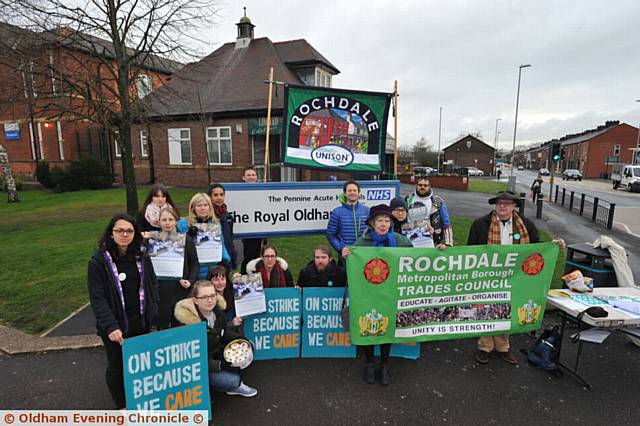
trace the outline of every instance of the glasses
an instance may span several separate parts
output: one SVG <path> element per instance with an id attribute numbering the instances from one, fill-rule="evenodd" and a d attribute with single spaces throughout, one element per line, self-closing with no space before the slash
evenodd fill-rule
<path id="1" fill-rule="evenodd" d="M 196 297 L 197 300 L 202 301 L 213 301 L 216 299 L 216 295 L 214 294 L 215 295 L 210 295 L 200 296 Z"/>
<path id="2" fill-rule="evenodd" d="M 113 229 L 113 232 L 119 235 L 129 235 L 134 233 L 134 229 Z"/>
<path id="3" fill-rule="evenodd" d="M 261 257 L 266 258 L 276 258 L 276 255 L 264 255 Z"/>

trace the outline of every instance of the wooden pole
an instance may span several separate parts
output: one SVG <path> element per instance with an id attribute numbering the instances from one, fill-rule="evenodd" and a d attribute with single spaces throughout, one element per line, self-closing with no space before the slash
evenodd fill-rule
<path id="1" fill-rule="evenodd" d="M 267 118 L 266 129 L 265 152 L 265 162 L 264 183 L 268 182 L 269 172 L 269 152 L 270 130 L 270 124 L 272 101 L 272 92 L 274 73 L 274 68 L 270 66 L 269 79 L 269 86 L 268 103 Z"/>
<path id="2" fill-rule="evenodd" d="M 394 82 L 394 95 L 393 93 L 394 99 L 394 177 L 397 178 L 398 152 L 398 82 L 396 79 Z M 385 137 L 386 140 L 386 134 Z"/>

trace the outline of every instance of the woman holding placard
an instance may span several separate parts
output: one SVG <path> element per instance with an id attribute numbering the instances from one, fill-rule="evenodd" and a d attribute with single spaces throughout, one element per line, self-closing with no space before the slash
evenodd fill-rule
<path id="1" fill-rule="evenodd" d="M 253 260 L 248 263 L 246 268 L 248 274 L 257 272 L 261 274 L 262 278 L 262 283 L 264 288 L 286 287 L 294 287 L 292 275 L 288 269 L 288 264 L 283 258 L 279 257 L 276 247 L 270 244 L 262 246 L 261 253 L 261 257 Z"/>
<path id="2" fill-rule="evenodd" d="M 159 328 L 164 329 L 176 324 L 172 319 L 175 303 L 189 296 L 192 284 L 198 279 L 199 265 L 195 244 L 191 236 L 177 232 L 177 222 L 180 218 L 173 209 L 166 207 L 160 211 L 159 221 L 162 232 L 155 231 L 143 233 L 144 237 L 149 239 L 150 257 L 155 266 L 159 284 Z M 170 256 L 154 256 L 153 249 L 158 245 L 168 252 L 176 247 L 178 253 L 166 253 Z"/>
<path id="3" fill-rule="evenodd" d="M 221 225 L 225 247 L 231 258 L 231 269 L 237 269 L 237 252 L 234 246 L 233 235 L 233 216 L 228 212 L 225 200 L 225 188 L 220 183 L 215 183 L 210 186 L 209 193 L 213 206 L 215 215 Z"/>
<path id="4" fill-rule="evenodd" d="M 227 321 L 231 321 L 234 326 L 240 327 L 243 322 L 242 317 L 236 317 L 235 304 L 232 285 L 228 282 L 226 270 L 224 267 L 219 265 L 212 268 L 208 271 L 207 279 L 212 282 L 217 293 L 224 298 L 225 305 L 223 309 L 225 312 Z"/>
<path id="5" fill-rule="evenodd" d="M 148 333 L 156 323 L 158 308 L 158 285 L 152 264 L 148 256 L 142 251 L 142 237 L 133 218 L 125 214 L 119 214 L 112 218 L 100 240 L 98 248 L 89 261 L 87 279 L 89 298 L 96 320 L 97 333 L 103 342 L 107 357 L 106 382 L 117 409 L 126 408 L 123 378 L 123 366 L 121 346 L 126 338 Z"/>
<path id="6" fill-rule="evenodd" d="M 224 356 L 225 346 L 241 336 L 227 323 L 223 309 L 224 298 L 217 293 L 212 281 L 201 280 L 194 283 L 192 297 L 178 302 L 175 308 L 175 316 L 179 322 L 185 325 L 195 324 L 204 321 L 207 326 L 207 342 L 209 377 L 210 386 L 216 391 L 225 392 L 229 395 L 235 395 L 249 397 L 257 396 L 257 390 L 246 385 L 242 381 L 240 375 L 240 367 L 226 360 Z M 234 343 L 239 346 L 247 344 L 247 351 L 251 351 L 249 344 L 245 343 Z"/>
<path id="7" fill-rule="evenodd" d="M 203 193 L 197 193 L 190 199 L 188 217 L 180 219 L 177 225 L 178 232 L 186 233 L 194 238 L 200 266 L 198 275 L 198 279 L 205 279 L 207 275 L 209 268 L 221 263 L 226 265 L 230 265 L 231 259 L 225 245 L 224 237 L 218 220 L 215 215 L 214 209 L 211 200 L 207 194 Z"/>
<path id="8" fill-rule="evenodd" d="M 358 238 L 354 244 L 356 246 L 391 247 L 412 247 L 410 240 L 398 233 L 393 231 L 393 227 L 392 223 L 393 217 L 392 212 L 389 206 L 382 204 L 371 207 L 367 221 L 367 228 L 362 237 Z M 374 360 L 374 345 L 362 345 L 366 360 L 364 371 L 364 380 L 369 384 L 375 383 L 376 371 L 376 366 Z M 381 344 L 380 349 L 381 355 L 380 359 L 379 378 L 381 385 L 390 385 L 389 362 L 391 344 Z M 347 247 L 346 257 L 350 252 Z"/>
<path id="9" fill-rule="evenodd" d="M 156 184 L 151 187 L 143 204 L 143 206 L 137 216 L 137 222 L 141 232 L 150 231 L 159 231 L 160 227 L 159 218 L 160 210 L 166 207 L 173 209 L 177 213 L 178 211 L 166 187 L 161 184 Z"/>

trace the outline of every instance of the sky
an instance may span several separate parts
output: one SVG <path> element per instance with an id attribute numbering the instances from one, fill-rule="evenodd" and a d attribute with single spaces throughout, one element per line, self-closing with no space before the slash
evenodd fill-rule
<path id="1" fill-rule="evenodd" d="M 423 138 L 436 149 L 438 144 L 439 112 L 442 107 L 442 148 L 464 135 L 479 132 L 484 141 L 493 146 L 497 118 L 499 148 L 510 150 L 513 143 L 514 121 L 519 65 L 532 64 L 522 72 L 516 143 L 518 147 L 539 143 L 596 127 L 608 120 L 619 120 L 638 127 L 640 120 L 640 70 L 640 0 L 597 1 L 593 0 L 531 1 L 486 0 L 360 1 L 230 0 L 219 4 L 217 23 L 204 36 L 211 42 L 210 51 L 236 38 L 236 25 L 245 7 L 255 27 L 255 37 L 269 37 L 273 42 L 304 38 L 341 71 L 333 80 L 332 87 L 385 92 L 393 92 L 393 81 L 398 79 L 399 145 L 408 146 Z"/>

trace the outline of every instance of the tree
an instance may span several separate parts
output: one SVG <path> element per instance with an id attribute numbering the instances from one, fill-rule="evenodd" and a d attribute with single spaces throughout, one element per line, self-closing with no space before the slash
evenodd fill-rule
<path id="1" fill-rule="evenodd" d="M 17 43 L 13 37 L 9 46 L 0 46 L 4 59 L 0 61 L 5 67 L 13 67 L 17 79 L 27 91 L 27 86 L 38 87 L 39 98 L 28 103 L 37 113 L 68 120 L 88 120 L 116 133 L 121 155 L 127 210 L 131 215 L 138 211 L 137 188 L 132 155 L 131 124 L 144 120 L 146 110 L 138 100 L 149 90 L 150 81 L 141 71 L 155 68 L 161 63 L 168 65 L 200 56 L 198 48 L 204 42 L 196 36 L 211 27 L 216 11 L 213 2 L 205 0 L 89 0 L 85 2 L 62 0 L 0 0 L 0 13 L 19 31 L 30 30 L 29 42 Z M 52 59 L 52 46 L 75 48 L 62 50 L 61 58 Z M 25 66 L 30 77 L 29 86 L 25 81 Z"/>
<path id="2" fill-rule="evenodd" d="M 433 150 L 432 145 L 423 137 L 414 144 L 412 149 L 413 153 L 413 159 L 414 163 L 426 166 L 436 167 L 437 163 L 437 152 Z"/>

